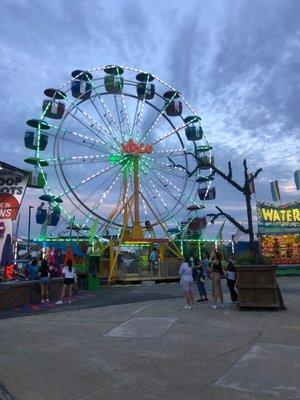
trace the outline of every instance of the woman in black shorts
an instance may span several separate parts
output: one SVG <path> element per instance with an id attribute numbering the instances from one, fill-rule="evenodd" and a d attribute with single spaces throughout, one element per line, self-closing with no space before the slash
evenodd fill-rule
<path id="1" fill-rule="evenodd" d="M 75 282 L 76 272 L 75 268 L 73 266 L 72 260 L 69 259 L 67 262 L 67 266 L 63 267 L 62 273 L 64 277 L 64 282 L 63 286 L 60 300 L 55 303 L 58 304 L 63 304 L 63 300 L 67 289 L 68 287 L 68 295 L 69 293 L 68 301 L 69 305 L 71 303 L 72 293 L 74 282 Z"/>

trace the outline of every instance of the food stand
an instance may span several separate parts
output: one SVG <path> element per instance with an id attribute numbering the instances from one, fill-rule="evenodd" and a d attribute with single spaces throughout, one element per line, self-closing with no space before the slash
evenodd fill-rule
<path id="1" fill-rule="evenodd" d="M 300 201 L 297 201 L 279 205 L 272 203 L 257 202 L 258 222 L 258 231 L 260 243 L 260 248 L 262 256 L 268 259 L 273 265 L 300 266 Z"/>

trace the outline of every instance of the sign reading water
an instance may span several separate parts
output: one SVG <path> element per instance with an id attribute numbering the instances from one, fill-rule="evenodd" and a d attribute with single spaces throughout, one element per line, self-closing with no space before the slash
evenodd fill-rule
<path id="1" fill-rule="evenodd" d="M 257 208 L 259 225 L 290 226 L 300 226 L 300 201 L 297 202 L 289 203 L 282 205 L 278 205 L 260 202 L 257 202 Z"/>

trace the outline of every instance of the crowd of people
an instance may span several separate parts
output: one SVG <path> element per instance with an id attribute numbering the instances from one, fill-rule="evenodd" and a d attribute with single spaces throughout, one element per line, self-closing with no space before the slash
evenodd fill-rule
<path id="1" fill-rule="evenodd" d="M 49 286 L 51 278 L 59 277 L 63 277 L 64 281 L 60 298 L 55 304 L 63 304 L 64 297 L 68 294 L 68 303 L 71 303 L 73 291 L 74 291 L 77 281 L 77 274 L 71 259 L 68 259 L 66 264 L 63 268 L 58 264 L 51 264 L 45 258 L 40 261 L 36 258 L 34 258 L 29 265 L 26 266 L 23 274 L 21 274 L 16 264 L 8 265 L 4 268 L 3 276 L 4 282 L 20 280 L 38 280 L 40 285 L 41 301 L 43 303 L 49 303 Z"/>
<path id="2" fill-rule="evenodd" d="M 222 258 L 220 252 L 214 251 L 210 254 L 206 252 L 202 260 L 193 257 L 185 256 L 183 262 L 180 267 L 179 272 L 181 286 L 185 294 L 186 302 L 185 309 L 190 309 L 195 308 L 195 302 L 209 302 L 205 285 L 207 280 L 211 278 L 212 284 L 212 289 L 213 309 L 224 308 L 224 301 L 221 280 L 226 279 L 232 303 L 236 303 L 238 296 L 235 289 L 236 283 L 236 270 L 234 256 L 230 255 L 228 258 L 227 266 L 224 268 L 222 264 Z M 195 300 L 193 285 L 195 280 L 199 295 L 199 299 Z"/>
<path id="3" fill-rule="evenodd" d="M 208 279 L 212 282 L 212 309 L 224 309 L 224 301 L 221 280 L 226 279 L 232 303 L 236 303 L 238 296 L 236 290 L 236 270 L 234 256 L 230 254 L 225 267 L 223 266 L 221 254 L 217 251 L 212 251 L 210 255 L 207 251 L 201 260 L 195 257 L 184 256 L 184 259 L 179 269 L 180 283 L 185 295 L 186 301 L 185 309 L 190 309 L 195 308 L 195 303 L 208 302 L 209 300 L 207 295 L 206 286 Z M 67 260 L 66 265 L 62 268 L 58 263 L 53 264 L 42 258 L 40 263 L 36 257 L 25 270 L 25 279 L 39 281 L 41 297 L 41 303 L 49 303 L 49 286 L 51 278 L 62 276 L 64 280 L 61 295 L 56 304 L 62 304 L 66 294 L 68 297 L 67 302 L 71 304 L 74 287 L 76 290 L 77 275 L 71 259 Z M 150 271 L 155 274 L 157 268 L 158 252 L 155 247 L 149 256 Z M 5 266 L 4 275 L 5 281 L 16 279 L 19 273 L 13 266 Z M 195 300 L 194 289 L 194 281 L 199 294 L 199 299 Z"/>

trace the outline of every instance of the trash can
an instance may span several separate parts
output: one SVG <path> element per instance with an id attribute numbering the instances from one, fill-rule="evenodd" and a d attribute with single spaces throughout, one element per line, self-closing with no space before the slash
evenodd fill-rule
<path id="1" fill-rule="evenodd" d="M 100 263 L 100 256 L 92 256 L 88 257 L 87 262 L 88 270 L 86 279 L 87 281 L 87 289 L 90 290 L 95 290 L 99 289 L 100 285 L 99 265 Z"/>

